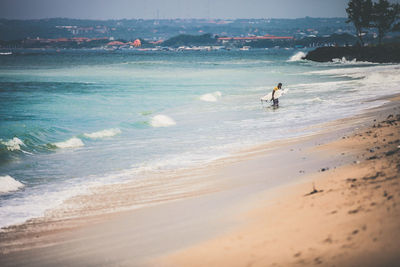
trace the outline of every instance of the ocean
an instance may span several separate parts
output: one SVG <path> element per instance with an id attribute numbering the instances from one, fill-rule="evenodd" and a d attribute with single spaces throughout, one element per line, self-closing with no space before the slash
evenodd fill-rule
<path id="1" fill-rule="evenodd" d="M 301 60 L 306 50 L 269 49 L 244 51 L 127 51 L 65 50 L 60 51 L 20 50 L 0 55 L 0 227 L 21 223 L 31 218 L 42 216 L 46 210 L 56 207 L 70 197 L 88 192 L 91 187 L 132 181 L 159 171 L 184 169 L 206 164 L 246 148 L 271 141 L 310 134 L 317 130 L 311 126 L 358 114 L 369 108 L 381 105 L 386 101 L 375 98 L 400 92 L 399 65 L 338 60 L 331 63 L 318 63 Z M 280 81 L 288 91 L 280 100 L 279 109 L 271 108 L 270 103 L 260 103 L 260 97 L 270 92 Z"/>

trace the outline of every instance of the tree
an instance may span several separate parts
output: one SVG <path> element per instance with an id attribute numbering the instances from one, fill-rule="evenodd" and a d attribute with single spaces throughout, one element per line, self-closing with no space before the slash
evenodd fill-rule
<path id="1" fill-rule="evenodd" d="M 373 4 L 373 19 L 372 27 L 377 28 L 378 34 L 379 44 L 381 44 L 382 40 L 386 33 L 392 31 L 396 31 L 400 29 L 400 26 L 398 22 L 400 14 L 400 4 L 392 4 L 385 0 L 379 0 L 379 2 Z"/>
<path id="2" fill-rule="evenodd" d="M 214 38 L 213 38 L 211 34 L 207 33 L 206 34 L 200 35 L 192 35 L 182 34 L 171 38 L 163 42 L 163 45 L 168 46 L 174 46 L 176 47 L 184 45 L 186 46 L 191 45 L 213 45 L 218 41 Z"/>
<path id="3" fill-rule="evenodd" d="M 348 8 L 345 9 L 348 15 L 348 20 L 345 22 L 349 23 L 352 22 L 355 27 L 357 32 L 357 36 L 359 39 L 361 45 L 364 46 L 364 42 L 363 41 L 362 36 L 368 32 L 365 30 L 371 26 L 372 15 L 373 9 L 373 5 L 371 0 L 350 0 L 348 4 Z"/>

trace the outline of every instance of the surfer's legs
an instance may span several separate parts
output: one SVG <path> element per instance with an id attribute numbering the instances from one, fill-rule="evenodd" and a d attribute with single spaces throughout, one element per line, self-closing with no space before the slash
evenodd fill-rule
<path id="1" fill-rule="evenodd" d="M 276 97 L 273 101 L 273 105 L 276 106 L 280 105 L 279 104 L 279 101 Z"/>

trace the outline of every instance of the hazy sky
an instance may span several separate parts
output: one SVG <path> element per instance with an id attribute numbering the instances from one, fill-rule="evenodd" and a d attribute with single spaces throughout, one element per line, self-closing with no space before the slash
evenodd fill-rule
<path id="1" fill-rule="evenodd" d="M 349 0 L 0 0 L 0 18 L 29 19 L 61 17 L 75 18 L 98 19 L 145 18 L 143 19 L 160 18 L 160 19 L 167 18 L 295 18 L 308 16 L 315 17 L 346 17 L 345 9 Z"/>

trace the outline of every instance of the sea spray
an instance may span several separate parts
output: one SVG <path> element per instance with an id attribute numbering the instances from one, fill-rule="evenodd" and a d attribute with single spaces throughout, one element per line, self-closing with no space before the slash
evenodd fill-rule
<path id="1" fill-rule="evenodd" d="M 84 133 L 84 136 L 88 138 L 94 139 L 98 139 L 102 138 L 111 137 L 121 133 L 121 130 L 117 128 L 114 128 L 110 129 L 106 129 L 104 130 L 91 133 Z"/>
<path id="2" fill-rule="evenodd" d="M 287 61 L 290 62 L 294 62 L 303 60 L 303 59 L 306 55 L 306 53 L 301 51 L 299 52 L 298 52 L 290 57 Z"/>
<path id="3" fill-rule="evenodd" d="M 78 137 L 74 137 L 62 142 L 57 142 L 52 144 L 58 148 L 75 148 L 84 146 L 84 144 L 81 139 L 77 138 Z"/>
<path id="4" fill-rule="evenodd" d="M 165 115 L 157 115 L 153 117 L 150 123 L 153 127 L 167 127 L 171 126 L 176 125 L 176 122 L 171 118 Z"/>
<path id="5" fill-rule="evenodd" d="M 4 194 L 9 192 L 16 191 L 21 188 L 24 187 L 24 184 L 16 180 L 10 176 L 8 175 L 4 176 L 0 176 L 0 194 Z"/>
<path id="6" fill-rule="evenodd" d="M 351 60 L 348 60 L 344 57 L 340 58 L 342 59 L 338 58 L 333 58 L 332 61 L 333 63 L 348 64 L 353 64 L 357 62 L 357 59 L 355 58 Z"/>
<path id="7" fill-rule="evenodd" d="M 25 145 L 19 138 L 15 137 L 14 138 L 7 141 L 0 141 L 1 143 L 2 144 L 6 146 L 7 150 L 11 151 L 20 150 L 21 150 L 21 145 L 23 146 Z"/>
<path id="8" fill-rule="evenodd" d="M 205 94 L 200 97 L 200 100 L 208 102 L 217 102 L 218 100 L 222 95 L 222 93 L 218 91 L 215 92 L 206 94 Z"/>

